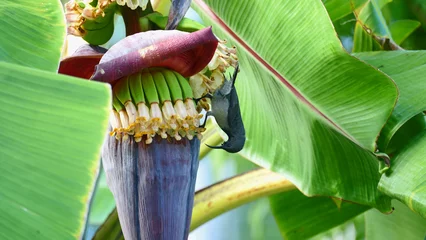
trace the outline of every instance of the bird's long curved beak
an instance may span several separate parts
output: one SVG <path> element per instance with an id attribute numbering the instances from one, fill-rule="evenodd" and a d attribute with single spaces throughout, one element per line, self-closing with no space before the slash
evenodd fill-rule
<path id="1" fill-rule="evenodd" d="M 189 8 L 191 3 L 191 0 L 172 0 L 172 5 L 170 9 L 168 18 L 168 22 L 166 26 L 166 30 L 174 30 L 185 15 Z"/>

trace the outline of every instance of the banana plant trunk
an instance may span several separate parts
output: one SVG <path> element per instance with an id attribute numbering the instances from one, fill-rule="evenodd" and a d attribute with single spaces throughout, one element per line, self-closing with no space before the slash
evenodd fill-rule
<path id="1" fill-rule="evenodd" d="M 108 137 L 104 146 L 102 156 L 103 167 L 106 173 L 107 183 L 113 194 L 115 199 L 120 222 L 124 236 L 126 240 L 183 240 L 188 238 L 189 229 L 193 204 L 196 177 L 198 166 L 198 158 L 200 142 L 197 138 L 190 140 L 185 138 L 179 141 L 167 139 L 156 138 L 153 143 L 148 145 L 143 141 L 138 143 L 131 139 L 127 141 L 118 141 L 113 137 Z"/>

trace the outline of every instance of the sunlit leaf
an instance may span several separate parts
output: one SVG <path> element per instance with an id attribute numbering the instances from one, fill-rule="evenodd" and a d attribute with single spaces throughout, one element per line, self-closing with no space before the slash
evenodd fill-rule
<path id="1" fill-rule="evenodd" d="M 84 226 L 89 202 L 99 165 L 100 149 L 105 135 L 108 121 L 110 101 L 110 87 L 103 84 L 81 80 L 3 62 L 0 62 L 0 128 L 0 213 L 0 239 L 75 239 L 81 236 Z"/>
<path id="2" fill-rule="evenodd" d="M 380 136 L 379 146 L 384 152 L 392 137 L 401 126 L 410 119 L 424 110 L 426 110 L 426 51 L 388 51 L 386 52 L 376 52 L 355 54 L 355 56 L 376 67 L 391 77 L 397 84 L 399 91 L 399 98 L 396 106 L 390 118 L 386 124 Z"/>
<path id="3" fill-rule="evenodd" d="M 51 71 L 56 71 L 58 65 L 65 34 L 65 25 L 63 12 L 60 0 L 46 0 L 40 1 L 24 0 L 18 1 L 0 1 L 0 61 L 5 61 L 35 68 Z"/>
<path id="4" fill-rule="evenodd" d="M 193 5 L 207 24 L 212 24 L 215 34 L 230 41 L 230 45 L 237 45 L 241 70 L 236 84 L 247 134 L 247 140 L 242 155 L 262 166 L 282 173 L 307 195 L 322 195 L 333 196 L 379 208 L 383 211 L 390 211 L 390 201 L 376 190 L 379 178 L 377 161 L 371 152 L 357 146 L 354 142 L 369 150 L 374 149 L 375 138 L 390 114 L 396 100 L 397 92 L 394 84 L 391 80 L 369 66 L 357 61 L 345 51 L 337 38 L 327 14 L 321 2 L 315 0 L 287 1 L 275 6 L 272 1 L 256 1 L 243 5 L 238 1 L 206 1 L 207 5 L 200 1 L 196 0 Z"/>

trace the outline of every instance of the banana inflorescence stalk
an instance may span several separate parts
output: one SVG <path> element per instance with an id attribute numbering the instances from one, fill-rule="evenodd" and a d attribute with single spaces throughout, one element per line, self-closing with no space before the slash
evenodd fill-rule
<path id="1" fill-rule="evenodd" d="M 157 134 L 163 138 L 172 137 L 180 141 L 184 136 L 190 140 L 195 136 L 201 139 L 201 134 L 205 129 L 200 127 L 199 120 L 202 116 L 196 109 L 195 103 L 193 99 L 193 93 L 188 81 L 178 73 L 164 68 L 147 68 L 138 73 L 123 78 L 114 85 L 113 90 L 113 108 L 111 112 L 111 118 L 110 122 L 112 127 L 111 136 L 115 136 L 119 140 L 128 140 L 130 135 L 139 143 L 144 137 L 146 145 L 150 143 Z"/>

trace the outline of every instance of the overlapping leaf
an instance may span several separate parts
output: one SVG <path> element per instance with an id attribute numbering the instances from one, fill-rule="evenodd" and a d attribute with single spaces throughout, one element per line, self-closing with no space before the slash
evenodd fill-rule
<path id="1" fill-rule="evenodd" d="M 334 228 L 313 237 L 312 240 L 337 239 L 354 240 L 380 240 L 384 239 L 388 240 L 411 239 L 423 239 L 426 234 L 426 220 L 410 210 L 408 207 L 398 201 L 391 201 L 395 208 L 392 214 L 384 214 L 374 209 L 372 209 Z M 315 208 L 315 205 L 310 205 L 309 208 Z M 317 217 L 312 215 L 309 219 Z M 322 211 L 319 208 L 318 211 Z M 305 222 L 309 222 L 306 219 Z"/>
<path id="2" fill-rule="evenodd" d="M 215 32 L 221 37 L 229 40 L 236 45 L 239 52 L 241 71 L 237 84 L 244 121 L 246 125 L 247 140 L 243 155 L 261 165 L 284 174 L 307 195 L 329 195 L 377 207 L 384 211 L 390 211 L 389 199 L 379 194 L 376 189 L 379 177 L 377 160 L 371 153 L 358 146 L 354 142 L 367 149 L 374 149 L 375 138 L 389 115 L 396 101 L 397 91 L 393 82 L 381 73 L 347 55 L 338 40 L 322 3 L 315 0 L 287 1 L 275 6 L 271 1 L 254 1 L 243 6 L 237 1 L 205 1 L 210 7 L 197 0 L 194 5 L 207 24 L 212 24 Z"/>
<path id="3" fill-rule="evenodd" d="M 422 216 L 426 217 L 426 150 L 426 130 L 423 133 L 406 145 L 406 147 L 399 152 L 392 161 L 392 167 L 390 172 L 382 176 L 379 186 L 379 190 L 397 199 L 406 204 L 409 208 L 418 213 Z"/>
<path id="4" fill-rule="evenodd" d="M 339 208 L 330 198 L 320 197 L 309 198 L 305 196 L 297 190 L 292 190 L 294 191 L 273 195 L 270 199 L 271 207 L 282 234 L 285 239 L 307 239 L 341 224 L 369 209 L 368 207 L 345 202 L 341 203 Z"/>
<path id="5" fill-rule="evenodd" d="M 392 0 L 369 0 L 363 7 L 360 11 L 358 17 L 358 21 L 355 28 L 354 39 L 354 43 L 353 52 L 357 52 L 372 51 L 377 46 L 377 42 L 378 38 L 389 39 L 393 41 L 392 36 L 381 10 L 383 6 L 384 6 Z M 373 41 L 373 35 L 377 39 Z"/>
<path id="6" fill-rule="evenodd" d="M 365 233 L 362 239 L 371 240 L 380 240 L 384 239 L 388 240 L 411 239 L 423 239 L 426 235 L 426 220 L 413 212 L 403 204 L 397 201 L 391 201 L 395 209 L 392 214 L 386 215 L 381 213 L 374 209 L 370 210 L 364 214 L 365 228 Z"/>
<path id="7" fill-rule="evenodd" d="M 407 20 L 402 20 L 396 21 L 390 24 L 389 28 L 392 36 L 396 44 L 400 44 L 421 25 L 420 22 L 414 20 L 406 19 Z"/>
<path id="8" fill-rule="evenodd" d="M 390 51 L 388 52 L 381 52 L 359 53 L 354 55 L 357 57 L 376 67 L 391 77 L 397 84 L 400 94 L 399 99 L 391 117 L 386 124 L 381 134 L 379 144 L 379 145 L 383 152 L 387 147 L 390 141 L 399 128 L 411 118 L 425 110 L 426 110 L 426 51 Z"/>
<path id="9" fill-rule="evenodd" d="M 0 232 L 0 239 L 76 239 L 82 235 L 89 202 L 99 163 L 99 152 L 106 131 L 110 101 L 110 86 L 55 74 L 65 34 L 64 18 L 60 0 L 26 1 L 1 1 L 0 7 L 0 84 L 0 172 Z"/>

